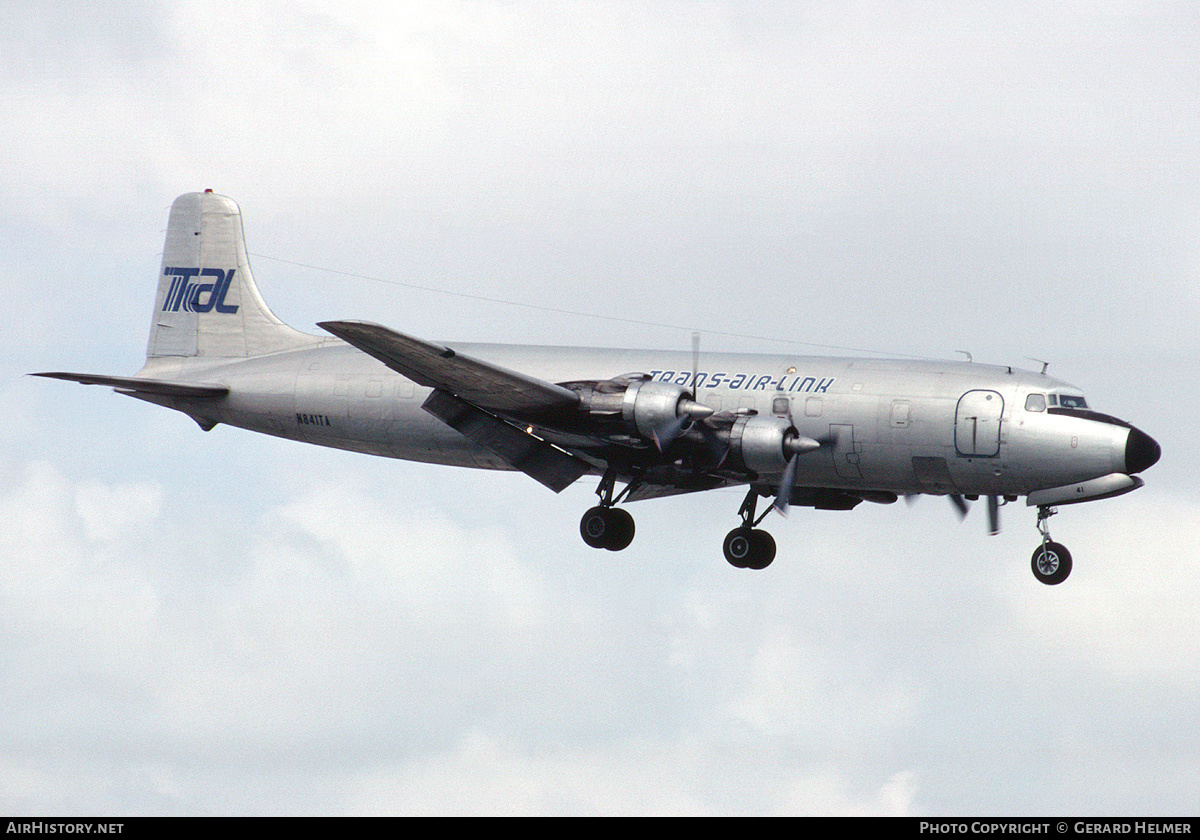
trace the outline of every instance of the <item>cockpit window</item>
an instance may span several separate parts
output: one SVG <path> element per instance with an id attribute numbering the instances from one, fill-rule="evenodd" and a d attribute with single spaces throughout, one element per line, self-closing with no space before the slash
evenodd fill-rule
<path id="1" fill-rule="evenodd" d="M 1032 393 L 1027 396 L 1025 407 L 1026 411 L 1040 412 L 1045 410 L 1046 406 L 1046 399 L 1045 395 L 1038 393 Z"/>
<path id="2" fill-rule="evenodd" d="M 1063 394 L 1059 396 L 1059 406 L 1065 408 L 1084 409 L 1088 408 L 1085 398 L 1081 396 Z"/>

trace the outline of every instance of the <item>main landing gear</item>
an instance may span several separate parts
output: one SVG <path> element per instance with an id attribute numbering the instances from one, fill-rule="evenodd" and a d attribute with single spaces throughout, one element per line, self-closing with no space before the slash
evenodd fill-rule
<path id="1" fill-rule="evenodd" d="M 1031 563 L 1033 574 L 1042 583 L 1048 585 L 1056 585 L 1066 580 L 1072 570 L 1072 559 L 1068 550 L 1061 544 L 1051 541 L 1048 526 L 1046 520 L 1058 511 L 1054 508 L 1047 506 L 1039 506 L 1038 511 L 1037 527 L 1042 535 L 1042 542 L 1033 553 Z"/>
<path id="2" fill-rule="evenodd" d="M 769 533 L 756 527 L 771 509 L 769 508 L 759 518 L 755 518 L 756 508 L 759 492 L 751 486 L 739 510 L 739 515 L 742 519 L 742 525 L 730 531 L 724 539 L 723 550 L 726 560 L 735 567 L 759 570 L 764 569 L 772 563 L 776 553 L 776 543 Z"/>
<path id="3" fill-rule="evenodd" d="M 600 505 L 589 509 L 583 516 L 580 523 L 580 532 L 585 543 L 594 548 L 602 548 L 614 551 L 622 550 L 630 545 L 635 533 L 635 525 L 632 517 L 625 509 Z"/>
<path id="4" fill-rule="evenodd" d="M 600 498 L 600 504 L 587 510 L 580 521 L 580 533 L 586 544 L 594 548 L 601 548 L 613 551 L 622 550 L 630 545 L 635 535 L 635 526 L 633 518 L 626 510 L 614 506 L 629 490 L 630 484 L 615 500 L 613 494 L 616 478 L 615 470 L 607 470 L 596 491 Z"/>
<path id="5" fill-rule="evenodd" d="M 629 546 L 634 538 L 635 530 L 634 519 L 625 509 L 614 506 L 628 494 L 631 485 L 619 494 L 614 495 L 616 472 L 609 470 L 603 477 L 596 491 L 601 503 L 586 511 L 580 520 L 580 533 L 585 543 L 594 548 L 619 551 Z M 770 565 L 776 554 L 776 543 L 768 532 L 757 528 L 770 509 L 756 517 L 756 510 L 759 493 L 753 486 L 748 492 L 739 512 L 743 524 L 728 533 L 723 544 L 724 556 L 730 564 L 738 568 L 763 569 Z"/>

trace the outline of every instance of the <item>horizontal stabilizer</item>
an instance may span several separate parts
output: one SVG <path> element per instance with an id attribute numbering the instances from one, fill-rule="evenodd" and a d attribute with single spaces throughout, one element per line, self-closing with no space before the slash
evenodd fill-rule
<path id="1" fill-rule="evenodd" d="M 64 372 L 41 372 L 32 375 L 77 382 L 82 384 L 110 386 L 120 391 L 188 398 L 219 398 L 227 395 L 230 391 L 226 385 L 200 384 L 132 377 L 121 377 Z"/>
<path id="2" fill-rule="evenodd" d="M 382 362 L 390 368 L 421 385 L 450 393 L 471 404 L 493 411 L 530 415 L 576 407 L 579 395 L 569 389 L 457 353 L 452 349 L 408 336 L 374 323 L 355 321 L 329 321 L 317 325 Z"/>

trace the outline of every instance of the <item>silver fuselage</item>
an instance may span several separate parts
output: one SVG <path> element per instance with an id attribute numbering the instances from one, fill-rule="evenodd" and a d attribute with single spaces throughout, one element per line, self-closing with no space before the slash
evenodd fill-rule
<path id="1" fill-rule="evenodd" d="M 610 378 L 637 371 L 693 389 L 697 400 L 719 412 L 740 410 L 788 416 L 801 435 L 836 442 L 799 457 L 797 485 L 912 493 L 1018 495 L 1130 471 L 1126 462 L 1131 429 L 1119 423 L 1025 408 L 1029 394 L 1082 394 L 1073 386 L 1036 372 L 967 363 L 716 353 L 705 353 L 701 370 L 693 375 L 691 355 L 678 352 L 456 343 L 459 352 L 551 382 Z M 400 459 L 488 469 L 512 469 L 506 463 L 421 409 L 430 392 L 338 339 L 315 339 L 311 347 L 247 359 L 210 361 L 200 358 L 155 358 L 140 375 L 228 385 L 231 393 L 217 402 L 154 396 L 141 397 L 191 414 L 205 427 L 220 423 L 305 442 Z"/>

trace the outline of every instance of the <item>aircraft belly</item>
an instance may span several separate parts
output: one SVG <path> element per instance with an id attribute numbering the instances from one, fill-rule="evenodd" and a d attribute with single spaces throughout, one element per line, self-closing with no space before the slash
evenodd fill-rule
<path id="1" fill-rule="evenodd" d="M 481 447 L 421 408 L 423 402 L 430 392 L 429 388 L 417 388 L 413 397 L 398 404 L 387 432 L 388 455 L 400 459 L 486 469 L 511 469 Z"/>
<path id="2" fill-rule="evenodd" d="M 295 400 L 295 372 L 290 370 L 259 367 L 240 371 L 228 395 L 220 403 L 217 420 L 226 424 L 290 439 L 304 439 L 292 421 L 292 410 Z"/>

